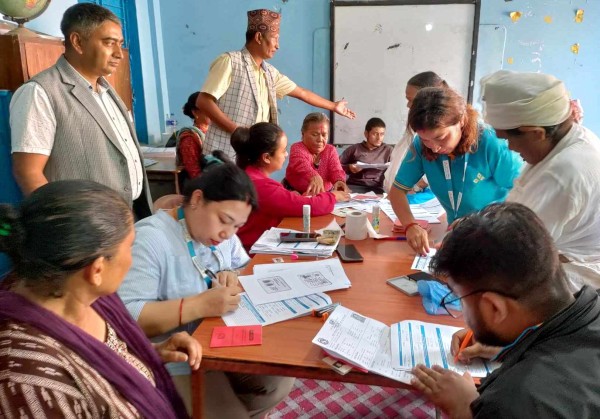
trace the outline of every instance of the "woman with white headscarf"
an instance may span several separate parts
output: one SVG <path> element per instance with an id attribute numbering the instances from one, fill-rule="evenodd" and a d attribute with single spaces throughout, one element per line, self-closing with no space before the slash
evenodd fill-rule
<path id="1" fill-rule="evenodd" d="M 499 71 L 482 80 L 483 99 L 485 104 L 484 113 L 486 121 L 495 128 L 498 137 L 507 139 L 510 149 L 519 153 L 527 163 L 506 201 L 519 202 L 531 208 L 542 220 L 556 243 L 574 292 L 587 283 L 600 289 L 600 161 L 600 141 L 596 135 L 582 126 L 574 123 L 566 89 L 561 81 L 552 76 L 538 73 L 518 73 L 506 71 Z"/>

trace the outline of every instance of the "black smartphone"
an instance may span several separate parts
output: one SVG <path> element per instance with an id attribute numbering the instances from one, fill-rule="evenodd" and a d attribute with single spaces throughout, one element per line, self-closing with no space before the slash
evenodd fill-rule
<path id="1" fill-rule="evenodd" d="M 437 278 L 426 272 L 418 272 L 406 275 L 406 276 L 414 281 L 423 280 L 431 280 L 438 281 Z"/>
<path id="2" fill-rule="evenodd" d="M 363 258 L 354 245 L 350 244 L 346 245 L 342 244 L 339 244 L 336 250 L 338 254 L 340 259 L 344 262 L 362 262 Z"/>
<path id="3" fill-rule="evenodd" d="M 280 242 L 316 242 L 318 234 L 314 233 L 300 233 L 284 232 L 280 234 Z"/>

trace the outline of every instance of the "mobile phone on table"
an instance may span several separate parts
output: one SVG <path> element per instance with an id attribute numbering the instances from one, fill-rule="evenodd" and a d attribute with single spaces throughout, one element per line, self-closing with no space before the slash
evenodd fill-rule
<path id="1" fill-rule="evenodd" d="M 426 272 L 419 272 L 413 273 L 406 275 L 406 276 L 416 282 L 416 281 L 421 280 L 431 280 L 438 281 L 438 279 Z"/>
<path id="2" fill-rule="evenodd" d="M 418 291 L 417 282 L 411 279 L 407 276 L 399 276 L 387 280 L 386 282 L 393 287 L 397 289 L 405 294 L 409 296 L 413 296 L 418 295 Z"/>
<path id="3" fill-rule="evenodd" d="M 362 262 L 363 258 L 354 245 L 350 244 L 339 244 L 336 250 L 338 254 L 340 259 L 344 262 Z"/>
<path id="4" fill-rule="evenodd" d="M 280 235 L 280 242 L 316 242 L 318 234 L 314 233 L 301 233 L 285 232 L 281 232 Z"/>

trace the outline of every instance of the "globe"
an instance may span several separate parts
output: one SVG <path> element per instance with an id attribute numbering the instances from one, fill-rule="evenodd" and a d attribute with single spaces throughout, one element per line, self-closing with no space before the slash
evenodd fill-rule
<path id="1" fill-rule="evenodd" d="M 37 17 L 43 13 L 50 4 L 51 0 L 0 0 L 0 14 L 4 15 L 7 19 L 18 23 L 21 28 L 24 23 Z"/>

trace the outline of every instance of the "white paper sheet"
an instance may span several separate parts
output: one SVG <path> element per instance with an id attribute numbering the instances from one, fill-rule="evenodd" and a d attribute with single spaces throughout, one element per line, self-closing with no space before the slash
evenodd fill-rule
<path id="1" fill-rule="evenodd" d="M 288 269 L 273 271 L 261 272 L 260 268 L 256 270 L 254 275 L 238 277 L 249 297 L 255 305 L 275 302 L 304 296 L 316 293 L 348 288 L 351 283 L 338 259 L 331 259 L 326 261 L 316 261 L 309 264 L 305 263 L 283 264 L 278 264 L 278 267 L 283 265 Z M 319 264 L 314 262 L 329 262 Z"/>
<path id="2" fill-rule="evenodd" d="M 367 169 L 371 168 L 378 169 L 386 169 L 390 164 L 390 162 L 384 163 L 367 163 L 358 161 L 356 164 L 359 167 L 363 169 Z"/>
<path id="3" fill-rule="evenodd" d="M 391 325 L 391 340 L 392 368 L 397 369 L 410 370 L 418 364 L 422 364 L 428 367 L 438 365 L 461 374 L 468 371 L 473 377 L 484 377 L 500 365 L 480 359 L 474 359 L 470 365 L 455 363 L 450 351 L 452 335 L 461 328 L 417 321 L 408 320 Z"/>
<path id="4" fill-rule="evenodd" d="M 253 305 L 246 293 L 242 293 L 239 308 L 222 316 L 224 321 L 227 326 L 238 326 L 259 324 L 264 326 L 306 315 L 311 313 L 312 309 L 326 306 L 332 303 L 331 297 L 323 293 L 318 293 L 298 298 L 265 304 Z"/>
<path id="5" fill-rule="evenodd" d="M 412 376 L 408 371 L 392 368 L 390 347 L 390 328 L 385 324 L 363 316 L 340 305 L 332 312 L 324 325 L 315 337 L 312 342 L 320 347 L 333 356 L 364 369 L 401 382 L 409 383 Z"/>
<path id="6" fill-rule="evenodd" d="M 439 216 L 444 213 L 444 211 L 436 197 L 422 204 L 413 204 L 409 206 L 415 219 L 428 221 L 431 224 L 440 224 Z M 397 222 L 397 217 L 394 212 L 390 202 L 388 199 L 380 201 L 380 208 L 393 222 Z"/>
<path id="7" fill-rule="evenodd" d="M 418 255 L 415 258 L 411 267 L 411 269 L 415 270 L 419 270 L 424 272 L 431 273 L 429 269 L 430 261 L 431 263 L 431 258 L 435 255 L 437 250 L 435 248 L 431 248 L 428 254 L 424 256 Z"/>

